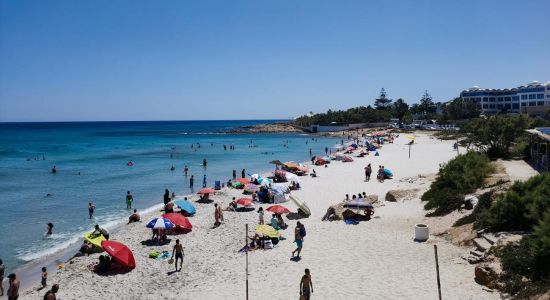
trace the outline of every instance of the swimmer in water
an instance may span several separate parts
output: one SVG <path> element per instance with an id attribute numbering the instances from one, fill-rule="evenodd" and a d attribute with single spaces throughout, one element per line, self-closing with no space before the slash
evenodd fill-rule
<path id="1" fill-rule="evenodd" d="M 55 174 L 57 172 L 56 167 L 55 165 L 54 165 L 51 171 L 52 174 Z"/>
<path id="2" fill-rule="evenodd" d="M 172 171 L 176 170 L 175 169 L 175 166 L 172 165 L 170 169 Z"/>
<path id="3" fill-rule="evenodd" d="M 53 223 L 48 223 L 47 226 L 47 233 L 46 233 L 48 236 L 53 234 Z"/>

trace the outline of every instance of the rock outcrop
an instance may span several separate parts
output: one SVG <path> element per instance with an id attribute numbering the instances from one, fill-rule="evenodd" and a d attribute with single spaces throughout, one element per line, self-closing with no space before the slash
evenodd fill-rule
<path id="1" fill-rule="evenodd" d="M 385 201 L 393 202 L 402 201 L 406 201 L 411 200 L 417 197 L 420 190 L 416 189 L 405 189 L 403 190 L 391 190 L 386 193 L 385 197 Z"/>

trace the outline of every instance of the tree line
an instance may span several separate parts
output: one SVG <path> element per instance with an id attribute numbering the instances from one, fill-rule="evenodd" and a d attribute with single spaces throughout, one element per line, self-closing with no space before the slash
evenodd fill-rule
<path id="1" fill-rule="evenodd" d="M 440 102 L 434 102 L 432 97 L 427 91 L 423 94 L 418 103 L 410 105 L 402 98 L 395 100 L 389 98 L 384 88 L 382 88 L 379 96 L 374 101 L 374 105 L 362 106 L 352 108 L 345 110 L 340 110 L 334 111 L 329 109 L 326 113 L 321 113 L 305 115 L 298 118 L 295 121 L 297 125 L 306 126 L 316 124 L 326 125 L 332 123 L 365 123 L 386 122 L 393 118 L 397 119 L 401 122 L 409 123 L 414 119 L 435 119 L 442 123 L 449 123 L 454 121 L 478 117 L 481 111 L 478 103 L 462 100 L 462 98 L 456 98 L 450 101 L 444 103 Z"/>

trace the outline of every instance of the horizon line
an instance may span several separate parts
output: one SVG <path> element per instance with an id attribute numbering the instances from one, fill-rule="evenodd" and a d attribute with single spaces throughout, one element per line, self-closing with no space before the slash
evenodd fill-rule
<path id="1" fill-rule="evenodd" d="M 199 119 L 177 120 L 174 119 L 170 120 L 76 120 L 54 121 L 0 121 L 0 124 L 15 123 L 97 123 L 120 122 L 184 122 L 188 121 L 193 122 L 199 122 L 222 121 L 287 121 L 294 120 L 291 118 L 277 118 L 271 119 L 272 118 L 268 119 Z"/>

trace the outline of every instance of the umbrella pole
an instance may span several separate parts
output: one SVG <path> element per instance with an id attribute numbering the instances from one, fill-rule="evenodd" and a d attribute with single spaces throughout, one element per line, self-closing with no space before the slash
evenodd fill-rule
<path id="1" fill-rule="evenodd" d="M 246 254 L 246 298 L 247 300 L 249 299 L 248 290 L 248 248 L 247 250 L 245 256 Z M 244 244 L 248 247 L 248 224 L 246 224 L 245 239 L 246 244 Z"/>

